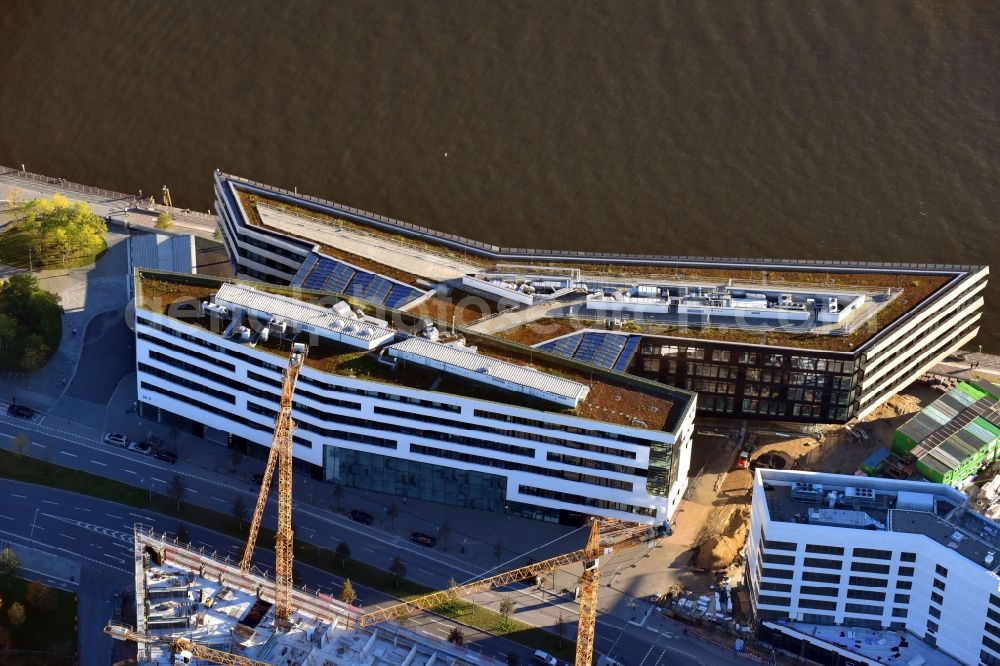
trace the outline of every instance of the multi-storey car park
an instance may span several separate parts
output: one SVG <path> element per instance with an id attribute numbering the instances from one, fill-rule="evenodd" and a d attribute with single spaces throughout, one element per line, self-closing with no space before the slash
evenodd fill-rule
<path id="1" fill-rule="evenodd" d="M 808 641 L 817 637 L 856 656 L 855 663 L 895 663 L 892 648 L 909 639 L 922 641 L 966 664 L 1000 664 L 1000 559 L 1000 525 L 969 509 L 966 496 L 946 485 L 857 476 L 757 469 L 753 483 L 750 530 L 747 549 L 746 578 L 755 618 L 773 634 L 791 635 Z M 908 658 L 899 663 L 940 663 L 936 661 L 913 661 Z"/>
<path id="2" fill-rule="evenodd" d="M 344 206 L 215 172 L 216 206 L 230 259 L 239 275 L 269 282 L 344 294 L 418 313 L 618 371 L 624 371 L 699 393 L 698 409 L 705 415 L 806 422 L 844 422 L 865 416 L 941 360 L 972 340 L 978 331 L 989 268 L 980 266 L 781 260 L 724 259 L 548 251 L 498 247 L 434 231 Z"/>
<path id="3" fill-rule="evenodd" d="M 651 523 L 669 520 L 686 488 L 695 405 L 693 393 L 474 333 L 453 334 L 421 317 L 362 301 L 256 283 L 138 269 L 135 275 L 137 379 L 142 414 L 182 425 L 203 436 L 211 428 L 259 454 L 267 452 L 278 404 L 284 360 L 292 342 L 305 342 L 310 349 L 296 387 L 293 417 L 297 425 L 293 453 L 299 468 L 318 478 L 355 487 L 466 507 L 578 524 L 585 515 L 601 515 Z"/>

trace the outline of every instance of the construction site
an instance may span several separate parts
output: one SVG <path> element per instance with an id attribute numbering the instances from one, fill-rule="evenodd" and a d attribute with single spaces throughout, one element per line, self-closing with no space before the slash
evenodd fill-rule
<path id="1" fill-rule="evenodd" d="M 757 467 L 851 474 L 874 474 L 896 478 L 919 478 L 914 461 L 905 461 L 887 451 L 897 430 L 954 384 L 930 375 L 888 401 L 864 420 L 848 425 L 817 426 L 806 432 L 783 431 L 780 424 L 759 424 L 743 432 L 736 424 L 720 425 L 717 429 L 703 423 L 696 434 L 692 462 L 692 479 L 675 526 L 674 536 L 666 547 L 674 556 L 668 570 L 667 591 L 680 598 L 695 599 L 718 589 L 720 580 L 729 580 L 735 590 L 742 577 L 743 555 L 748 535 L 752 473 Z M 983 508 L 996 500 L 1000 477 L 995 465 L 982 473 L 970 492 L 977 507 Z M 867 469 L 870 459 L 881 462 L 878 469 Z M 985 377 L 994 381 L 1000 380 L 994 376 Z"/>
<path id="2" fill-rule="evenodd" d="M 526 580 L 536 580 L 567 565 L 583 564 L 576 595 L 579 606 L 575 664 L 595 664 L 594 646 L 601 558 L 643 543 L 651 548 L 669 533 L 663 526 L 640 525 L 613 519 L 591 519 L 587 544 L 581 549 L 419 597 L 383 606 L 367 612 L 315 592 L 311 594 L 293 584 L 294 537 L 292 528 L 293 436 L 295 425 L 292 419 L 294 387 L 310 348 L 302 343 L 291 343 L 271 445 L 242 560 L 238 564 L 220 560 L 137 524 L 134 539 L 135 594 L 135 627 L 111 620 L 103 631 L 115 639 L 136 643 L 138 662 L 153 664 L 211 663 L 250 666 L 269 664 L 297 666 L 449 664 L 454 665 L 480 663 L 480 658 L 450 644 L 421 637 L 392 622 L 479 592 Z M 254 565 L 253 558 L 272 484 L 277 476 L 278 519 L 274 546 L 275 560 L 273 578 Z M 615 664 L 598 654 L 598 664 Z M 555 659 L 543 652 L 545 663 Z"/>

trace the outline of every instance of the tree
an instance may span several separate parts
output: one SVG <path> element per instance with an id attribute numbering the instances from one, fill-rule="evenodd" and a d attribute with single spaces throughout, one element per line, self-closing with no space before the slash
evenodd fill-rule
<path id="1" fill-rule="evenodd" d="M 398 588 L 401 584 L 406 574 L 407 570 L 405 565 L 400 556 L 398 554 L 393 557 L 388 571 L 393 575 L 394 585 Z"/>
<path id="2" fill-rule="evenodd" d="M 8 208 L 15 209 L 19 206 L 22 198 L 22 191 L 16 187 L 11 187 L 7 188 L 6 201 Z"/>
<path id="3" fill-rule="evenodd" d="M 392 529 L 394 529 L 394 522 L 398 514 L 398 509 L 394 501 L 389 504 L 386 510 L 386 515 L 390 520 Z"/>
<path id="4" fill-rule="evenodd" d="M 447 519 L 445 519 L 441 524 L 438 531 L 438 536 L 441 541 L 443 549 L 447 550 L 447 542 L 452 530 Z"/>
<path id="5" fill-rule="evenodd" d="M 451 629 L 447 637 L 448 642 L 460 647 L 464 645 L 466 640 L 464 633 L 461 628 L 456 626 Z"/>
<path id="6" fill-rule="evenodd" d="M 178 474 L 174 474 L 168 486 L 168 497 L 175 502 L 177 510 L 179 511 L 187 492 L 187 487 L 182 477 Z"/>
<path id="7" fill-rule="evenodd" d="M 247 517 L 247 507 L 242 495 L 238 495 L 233 501 L 232 508 L 231 508 L 233 517 L 236 518 L 239 524 L 239 529 L 242 531 L 243 524 Z"/>
<path id="8" fill-rule="evenodd" d="M 498 611 L 505 621 L 509 621 L 514 611 L 515 603 L 510 595 L 503 595 L 499 604 Z"/>
<path id="9" fill-rule="evenodd" d="M 19 457 L 23 456 L 30 444 L 30 439 L 26 433 L 19 433 L 12 438 L 12 448 L 14 453 Z"/>
<path id="10" fill-rule="evenodd" d="M 188 530 L 186 526 L 183 522 L 179 522 L 175 531 L 175 536 L 177 540 L 181 543 L 188 544 L 192 541 Z"/>
<path id="11" fill-rule="evenodd" d="M 351 551 L 349 546 L 346 541 L 340 541 L 337 545 L 335 551 L 335 555 L 340 559 L 342 567 L 346 568 L 351 558 Z"/>
<path id="12" fill-rule="evenodd" d="M 34 371 L 38 370 L 44 366 L 47 360 L 50 349 L 44 342 L 41 336 L 36 333 L 27 336 L 24 341 L 24 348 L 22 364 L 23 369 L 29 371 Z"/>
<path id="13" fill-rule="evenodd" d="M 26 618 L 26 613 L 23 605 L 18 602 L 14 602 L 8 610 L 8 619 L 11 626 L 16 627 L 21 626 L 24 622 Z"/>
<path id="14" fill-rule="evenodd" d="M 559 612 L 555 625 L 555 632 L 558 638 L 558 647 L 561 649 L 563 645 L 563 640 L 565 636 L 566 630 L 566 626 L 565 621 L 561 612 Z"/>
<path id="15" fill-rule="evenodd" d="M 0 313 L 0 351 L 6 352 L 10 350 L 11 346 L 16 340 L 19 334 L 17 320 L 13 317 L 4 313 Z"/>
<path id="16" fill-rule="evenodd" d="M 18 556 L 12 548 L 8 547 L 0 551 L 0 577 L 4 577 L 6 585 L 8 588 L 13 579 L 20 576 L 21 564 Z"/>
<path id="17" fill-rule="evenodd" d="M 93 213 L 88 204 L 82 202 L 72 203 L 64 196 L 57 194 L 50 199 L 34 199 L 23 206 L 24 217 L 19 224 L 19 228 L 33 235 L 32 248 L 40 263 L 50 262 L 57 256 L 65 263 L 71 250 L 78 256 L 95 255 L 106 247 L 104 237 L 107 231 L 107 227 L 103 218 Z"/>
<path id="18" fill-rule="evenodd" d="M 497 566 L 499 566 L 503 555 L 503 546 L 502 541 L 498 540 L 494 548 L 494 556 L 496 560 Z"/>
<path id="19" fill-rule="evenodd" d="M 346 578 L 344 582 L 342 589 L 339 596 L 339 600 L 349 605 L 353 605 L 357 598 L 357 595 L 349 578 Z"/>
<path id="20" fill-rule="evenodd" d="M 158 216 L 155 223 L 155 228 L 158 230 L 163 230 L 165 231 L 171 229 L 173 225 L 173 221 L 170 215 L 166 212 L 161 212 Z"/>
<path id="21" fill-rule="evenodd" d="M 56 599 L 53 589 L 43 584 L 38 580 L 30 582 L 27 587 L 26 594 L 26 602 L 33 608 L 44 613 L 48 613 L 54 610 L 56 605 Z"/>

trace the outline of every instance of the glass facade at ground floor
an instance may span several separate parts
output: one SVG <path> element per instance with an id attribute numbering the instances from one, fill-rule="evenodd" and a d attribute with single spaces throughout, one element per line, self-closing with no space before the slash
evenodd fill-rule
<path id="1" fill-rule="evenodd" d="M 470 470 L 457 469 L 444 466 L 330 446 L 326 446 L 324 452 L 324 479 L 354 488 L 379 492 L 466 508 L 497 512 L 504 511 L 507 485 L 506 477 Z"/>

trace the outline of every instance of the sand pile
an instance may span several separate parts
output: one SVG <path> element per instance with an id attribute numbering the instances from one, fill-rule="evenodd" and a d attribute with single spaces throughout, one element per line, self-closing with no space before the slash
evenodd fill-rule
<path id="1" fill-rule="evenodd" d="M 749 507 L 744 505 L 726 507 L 719 510 L 722 514 L 719 518 L 720 528 L 707 536 L 698 547 L 693 562 L 694 567 L 709 570 L 715 570 L 727 568 L 731 565 L 745 544 L 749 526 Z"/>

